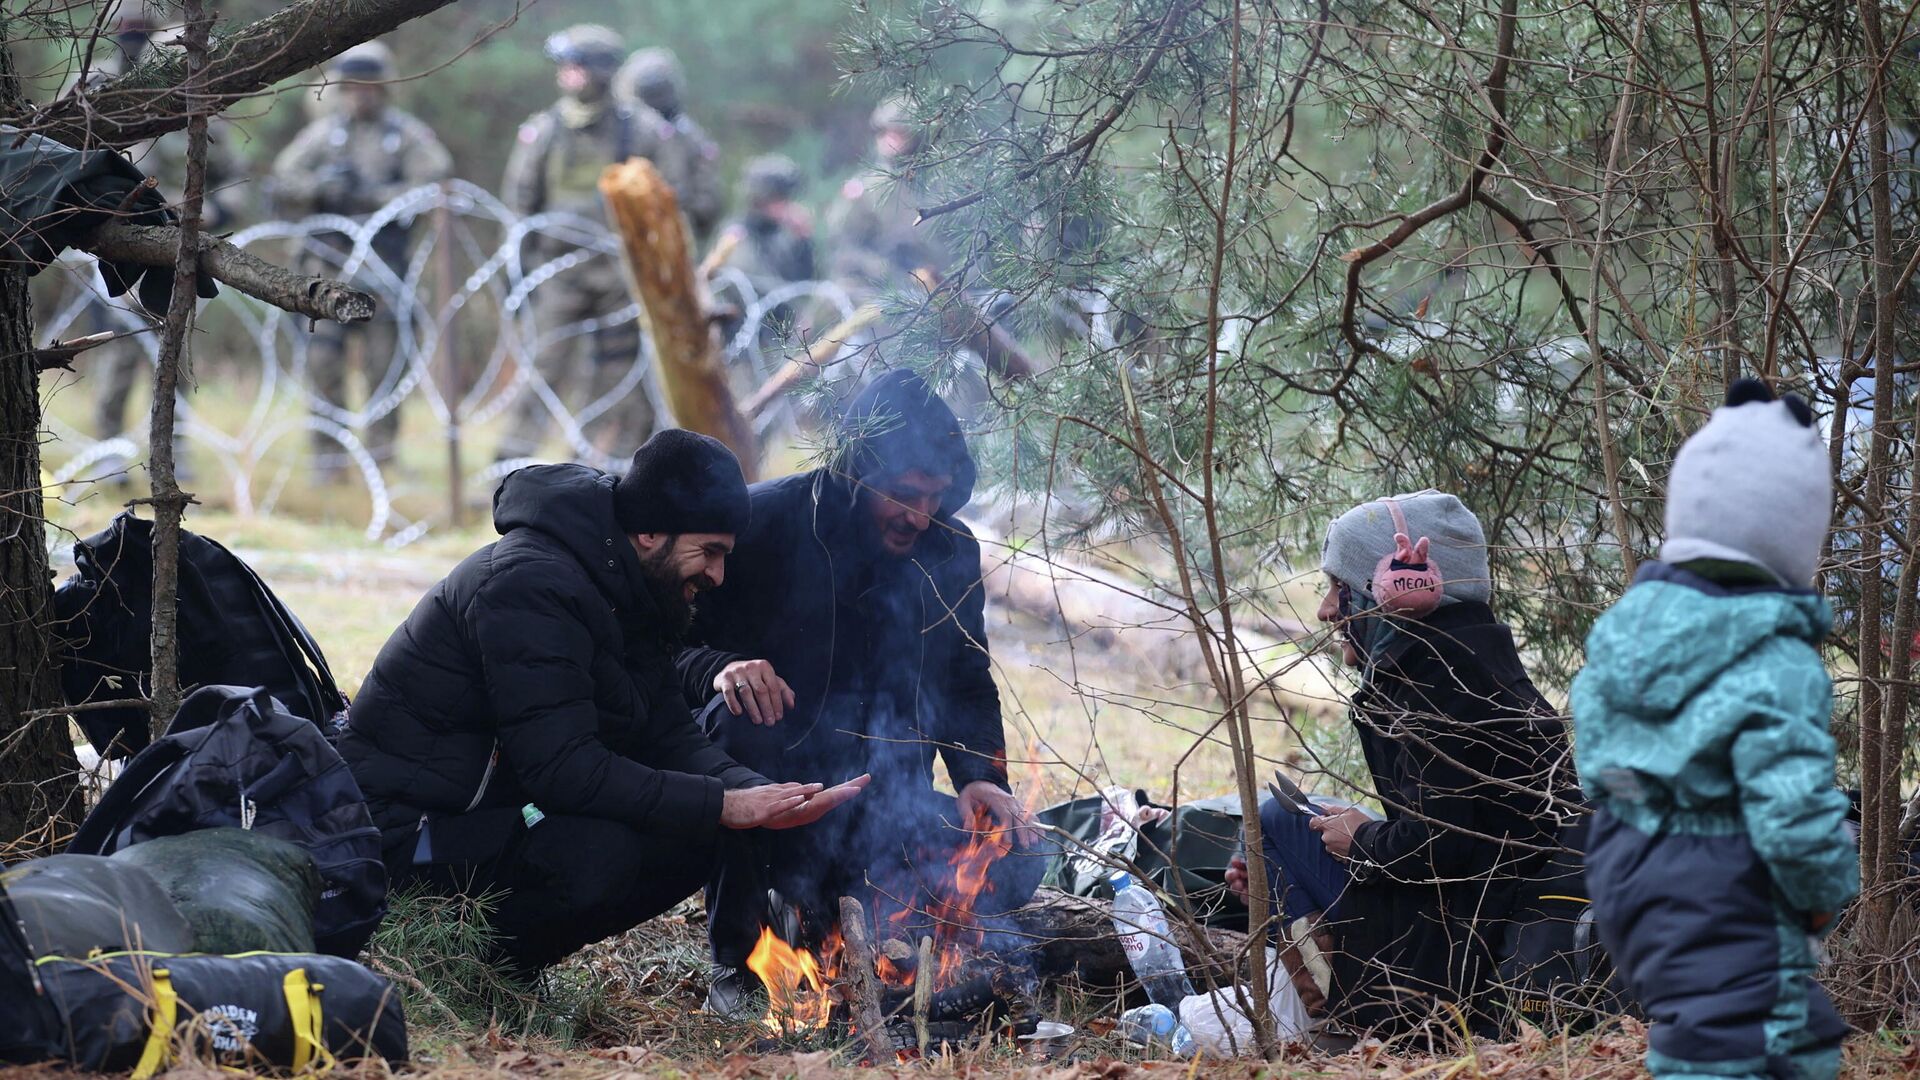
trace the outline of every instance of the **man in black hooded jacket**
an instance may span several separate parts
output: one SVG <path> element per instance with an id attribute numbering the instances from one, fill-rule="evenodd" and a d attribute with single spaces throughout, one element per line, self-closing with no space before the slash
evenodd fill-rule
<path id="1" fill-rule="evenodd" d="M 730 1012 L 752 978 L 741 970 L 762 929 L 785 915 L 768 909 L 769 887 L 815 928 L 833 923 L 836 898 L 871 886 L 882 907 L 911 901 L 922 908 L 951 889 L 949 858 L 974 830 L 989 822 L 1026 846 L 1026 815 L 1008 789 L 1001 711 L 987 653 L 980 548 L 955 515 L 970 497 L 976 470 L 955 415 L 917 375 L 893 370 L 855 397 L 842 419 L 842 446 L 829 466 L 752 487 L 752 524 L 740 535 L 727 584 L 703 599 L 690 640 L 702 643 L 679 660 L 690 700 L 708 705 L 703 716 L 717 743 L 736 759 L 777 780 L 814 776 L 832 783 L 869 773 L 873 785 L 850 811 L 767 843 L 735 847 L 708 893 L 710 939 L 717 968 L 708 1009 Z M 1044 861 L 1015 852 L 992 865 L 992 883 L 976 914 L 993 914 L 1024 902 L 1038 884 Z M 935 793 L 932 765 L 938 750 L 958 797 Z"/>
<path id="2" fill-rule="evenodd" d="M 806 825 L 858 792 L 863 778 L 824 792 L 821 784 L 772 783 L 713 746 L 689 713 L 673 664 L 697 594 L 721 584 L 734 537 L 746 528 L 750 510 L 742 472 L 730 451 L 707 436 L 667 429 L 647 441 L 621 478 L 579 465 L 539 465 L 509 474 L 495 494 L 494 523 L 502 538 L 471 555 L 428 592 L 382 650 L 351 709 L 339 746 L 383 831 L 390 880 L 449 894 L 505 893 L 491 920 L 509 966 L 534 971 L 589 943 L 625 930 L 677 904 L 709 878 L 729 831 Z"/>

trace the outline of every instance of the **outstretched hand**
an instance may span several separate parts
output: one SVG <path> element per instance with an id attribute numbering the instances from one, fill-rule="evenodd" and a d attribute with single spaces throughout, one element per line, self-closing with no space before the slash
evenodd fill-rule
<path id="1" fill-rule="evenodd" d="M 748 829 L 760 827 L 794 812 L 824 790 L 821 784 L 780 783 L 755 787 L 730 789 L 724 792 L 720 818 L 720 825 L 733 829 Z"/>
<path id="2" fill-rule="evenodd" d="M 1038 843 L 1039 832 L 1025 808 L 1009 791 L 989 781 L 974 781 L 962 788 L 957 798 L 957 809 L 961 822 L 970 827 L 983 820 L 998 829 L 1011 829 L 1015 840 L 1024 848 L 1034 847 Z"/>
<path id="3" fill-rule="evenodd" d="M 835 808 L 857 797 L 870 781 L 870 774 L 863 774 L 854 779 L 818 792 L 802 802 L 799 806 L 764 823 L 761 827 L 778 830 L 799 827 L 813 823 Z"/>

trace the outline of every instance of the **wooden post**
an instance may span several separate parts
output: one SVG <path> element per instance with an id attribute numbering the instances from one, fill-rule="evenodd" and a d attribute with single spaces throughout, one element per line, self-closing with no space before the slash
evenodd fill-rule
<path id="1" fill-rule="evenodd" d="M 598 182 L 612 224 L 621 237 L 630 284 L 641 304 L 654 349 L 656 365 L 672 419 L 682 427 L 714 437 L 733 449 L 749 481 L 756 477 L 759 453 L 754 430 L 734 402 L 718 340 L 711 324 L 704 280 L 694 266 L 685 223 L 672 190 L 649 161 L 638 158 L 607 167 Z"/>
<path id="2" fill-rule="evenodd" d="M 894 1056 L 880 1006 L 875 953 L 871 943 L 864 907 L 856 897 L 841 897 L 840 902 L 841 931 L 843 943 L 843 984 L 847 989 L 854 1020 L 867 1045 L 873 1064 L 877 1066 L 891 1062 Z"/>

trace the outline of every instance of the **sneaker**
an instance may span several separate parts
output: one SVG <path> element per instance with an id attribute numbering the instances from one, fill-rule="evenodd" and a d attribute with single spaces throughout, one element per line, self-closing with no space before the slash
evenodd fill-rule
<path id="1" fill-rule="evenodd" d="M 749 970 L 716 964 L 712 969 L 709 989 L 702 1011 L 731 1020 L 744 1021 L 756 1018 L 763 1010 L 758 1000 L 763 988 L 757 976 Z"/>

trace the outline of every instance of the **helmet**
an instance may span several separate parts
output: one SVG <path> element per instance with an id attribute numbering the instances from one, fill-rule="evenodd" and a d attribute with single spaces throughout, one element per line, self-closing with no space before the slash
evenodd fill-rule
<path id="1" fill-rule="evenodd" d="M 109 24 L 111 32 L 115 34 L 130 33 L 152 34 L 168 25 L 168 17 L 166 11 L 152 0 L 122 0 L 115 9 L 114 15 Z"/>
<path id="2" fill-rule="evenodd" d="M 685 91 L 685 76 L 682 66 L 672 51 L 657 47 L 638 50 L 622 64 L 615 78 L 614 95 L 626 101 L 639 101 L 670 119 L 681 113 Z"/>
<path id="3" fill-rule="evenodd" d="M 742 192 L 749 203 L 794 197 L 799 189 L 802 177 L 799 168 L 793 160 L 783 154 L 768 154 L 754 158 L 746 165 L 742 178 Z"/>
<path id="4" fill-rule="evenodd" d="M 329 75 L 340 80 L 368 82 L 388 81 L 397 78 L 397 67 L 391 49 L 378 42 L 367 42 L 348 48 L 336 56 L 327 67 Z"/>
<path id="5" fill-rule="evenodd" d="M 626 51 L 623 39 L 618 33 L 607 27 L 596 24 L 577 24 L 552 35 L 545 41 L 546 56 L 557 64 L 572 64 L 609 76 L 618 69 Z"/>
<path id="6" fill-rule="evenodd" d="M 875 133 L 892 128 L 911 128 L 915 126 L 907 99 L 899 95 L 893 95 L 883 100 L 875 107 L 870 115 L 870 127 Z"/>

